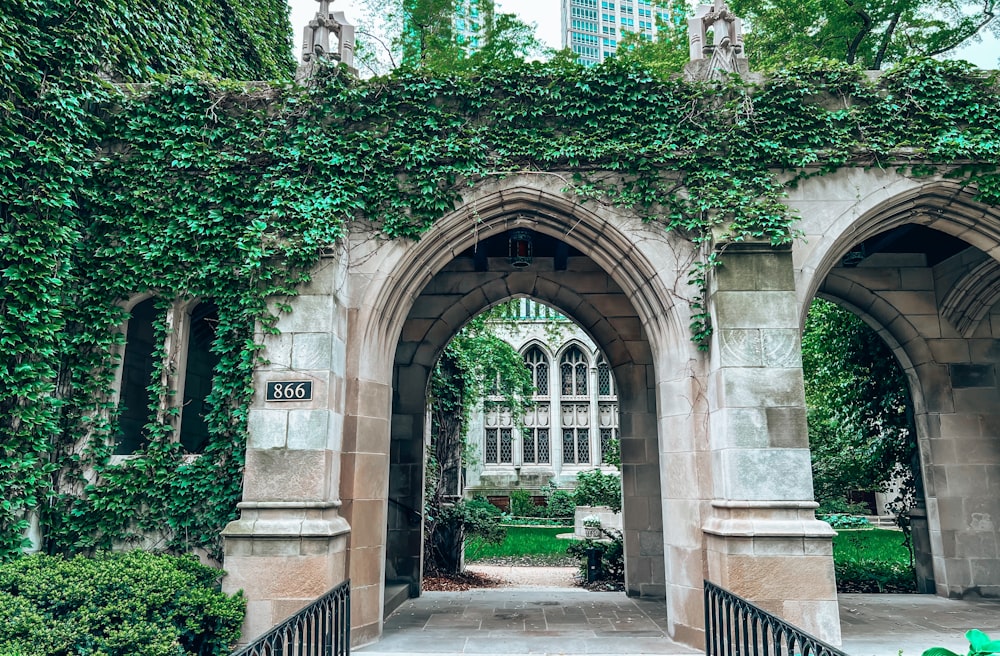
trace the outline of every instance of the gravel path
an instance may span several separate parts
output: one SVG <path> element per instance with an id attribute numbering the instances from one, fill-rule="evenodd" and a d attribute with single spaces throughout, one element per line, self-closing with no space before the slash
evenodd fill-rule
<path id="1" fill-rule="evenodd" d="M 466 569 L 470 571 L 503 581 L 502 587 L 513 588 L 534 588 L 557 587 L 571 588 L 576 586 L 574 578 L 578 571 L 577 567 L 530 567 L 499 565 L 469 564 Z"/>

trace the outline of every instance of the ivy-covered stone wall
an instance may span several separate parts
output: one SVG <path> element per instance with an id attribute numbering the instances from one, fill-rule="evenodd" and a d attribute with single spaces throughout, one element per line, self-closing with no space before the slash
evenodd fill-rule
<path id="1" fill-rule="evenodd" d="M 196 64 L 214 74 L 245 78 L 288 75 L 287 58 L 243 40 L 259 59 L 179 46 L 116 69 L 119 53 L 139 58 L 126 40 L 77 51 L 73 34 L 117 34 L 125 10 L 105 1 L 85 17 L 68 9 L 58 20 L 42 2 L 27 4 L 22 16 L 0 18 L 4 30 L 29 27 L 28 45 L 0 51 L 5 86 L 0 101 L 0 270 L 3 310 L 0 323 L 0 557 L 18 553 L 31 511 L 41 515 L 47 551 L 74 552 L 132 542 L 155 530 L 164 547 L 181 550 L 201 546 L 218 555 L 218 532 L 237 513 L 253 367 L 259 348 L 252 339 L 255 322 L 274 325 L 269 313 L 306 278 L 322 249 L 339 240 L 351 220 L 375 221 L 387 237 L 413 239 L 459 202 L 464 188 L 512 172 L 563 172 L 567 190 L 584 200 L 632 207 L 645 217 L 698 243 L 722 223 L 740 239 L 752 237 L 779 243 L 795 238 L 794 217 L 781 200 L 787 184 L 845 166 L 902 166 L 915 176 L 942 166 L 977 187 L 984 202 L 1000 203 L 1000 142 L 995 127 L 1000 105 L 995 78 L 954 62 L 911 61 L 872 82 L 863 72 L 829 62 L 806 62 L 755 83 L 702 84 L 657 77 L 637 65 L 614 62 L 591 70 L 564 63 L 515 65 L 453 77 L 431 77 L 413 70 L 362 82 L 330 67 L 303 89 L 291 83 L 229 83 L 200 74 L 156 79 L 141 88 L 109 85 L 101 70 L 131 81 Z M 212 438 L 202 454 L 191 458 L 178 443 L 167 319 L 157 322 L 147 447 L 127 460 L 112 458 L 116 433 L 115 378 L 122 342 L 123 302 L 151 293 L 162 315 L 179 299 L 211 299 L 220 308 L 213 350 L 218 357 L 207 421 Z M 693 339 L 708 343 L 708 314 L 692 316 Z M 711 259 L 692 268 L 692 283 L 702 288 Z M 43 43 L 53 43 L 61 57 L 46 58 Z M 160 38 L 181 39 L 190 22 Z M 205 10 L 200 24 L 217 25 Z M 50 28 L 66 38 L 42 38 Z"/>

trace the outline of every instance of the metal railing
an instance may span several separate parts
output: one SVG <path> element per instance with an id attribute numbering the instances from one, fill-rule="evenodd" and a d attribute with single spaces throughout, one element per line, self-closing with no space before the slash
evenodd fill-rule
<path id="1" fill-rule="evenodd" d="M 706 656 L 848 656 L 845 652 L 816 638 L 746 600 L 706 580 L 704 586 L 706 645 Z"/>
<path id="2" fill-rule="evenodd" d="M 230 656 L 350 656 L 350 581 L 347 580 L 323 595 L 291 617 L 276 626 L 247 646 L 235 652 Z"/>

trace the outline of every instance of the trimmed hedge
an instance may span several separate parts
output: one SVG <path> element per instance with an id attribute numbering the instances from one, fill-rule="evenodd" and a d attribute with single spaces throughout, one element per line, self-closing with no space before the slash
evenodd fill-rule
<path id="1" fill-rule="evenodd" d="M 154 554 L 137 550 L 124 553 L 100 553 L 94 557 L 27 556 L 0 566 L 0 656 L 212 656 L 228 654 L 230 646 L 238 639 L 246 605 L 241 594 L 230 596 L 217 590 L 222 571 L 201 565 L 195 558 Z"/>

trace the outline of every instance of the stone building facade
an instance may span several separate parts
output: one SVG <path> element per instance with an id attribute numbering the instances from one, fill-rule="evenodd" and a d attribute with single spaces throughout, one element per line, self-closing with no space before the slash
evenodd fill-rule
<path id="1" fill-rule="evenodd" d="M 552 308 L 527 298 L 518 299 L 516 313 L 497 326 L 497 334 L 522 355 L 532 374 L 536 392 L 524 418 L 523 427 L 519 427 L 499 397 L 489 399 L 470 416 L 468 438 L 476 457 L 467 468 L 463 491 L 466 496 L 483 495 L 503 506 L 512 489 L 521 489 L 540 496 L 551 483 L 562 489 L 572 489 L 577 473 L 598 468 L 608 473 L 618 473 L 609 458 L 618 443 L 618 401 L 611 368 L 597 346 L 581 328 Z"/>
<path id="2" fill-rule="evenodd" d="M 801 181 L 787 201 L 800 213 L 804 237 L 785 249 L 754 242 L 711 244 L 725 262 L 709 279 L 708 305 L 715 329 L 707 353 L 692 344 L 688 327 L 693 292 L 685 280 L 697 246 L 620 208 L 586 204 L 563 191 L 555 176 L 524 174 L 479 184 L 418 242 L 378 240 L 375 226 L 356 225 L 347 239 L 323 260 L 279 324 L 281 335 L 261 335 L 269 364 L 257 370 L 240 519 L 225 529 L 228 590 L 244 589 L 249 601 L 246 637 L 256 635 L 341 580 L 351 578 L 355 642 L 375 641 L 382 629 L 384 580 L 390 572 L 420 593 L 422 536 L 412 510 L 421 507 L 428 376 L 444 346 L 470 317 L 504 300 L 526 297 L 551 305 L 578 323 L 604 355 L 618 388 L 627 593 L 664 599 L 672 638 L 695 645 L 703 638 L 702 580 L 708 578 L 836 644 L 840 635 L 829 525 L 815 519 L 800 354 L 800 333 L 810 302 L 818 295 L 849 307 L 879 331 L 903 365 L 913 394 L 926 504 L 926 583 L 941 596 L 1000 595 L 1000 423 L 997 366 L 1000 361 L 1000 209 L 976 203 L 968 191 L 943 178 L 911 178 L 895 170 L 849 169 Z M 536 237 L 535 258 L 527 267 L 513 267 L 503 249 L 514 228 L 529 229 Z M 267 401 L 266 383 L 311 381 L 311 400 Z"/>

